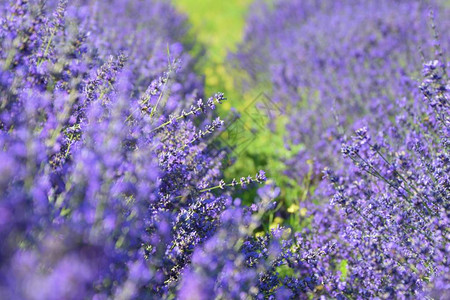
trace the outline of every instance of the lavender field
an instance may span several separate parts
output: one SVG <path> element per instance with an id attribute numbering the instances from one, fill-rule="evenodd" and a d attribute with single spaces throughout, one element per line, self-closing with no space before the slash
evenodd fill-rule
<path id="1" fill-rule="evenodd" d="M 355 299 L 450 299 L 450 36 L 450 3 L 446 0 L 215 0 L 2 0 L 0 8 L 0 300 L 129 299 Z"/>

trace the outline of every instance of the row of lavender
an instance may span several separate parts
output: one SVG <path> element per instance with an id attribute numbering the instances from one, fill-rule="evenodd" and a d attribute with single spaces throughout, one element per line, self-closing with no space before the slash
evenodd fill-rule
<path id="1" fill-rule="evenodd" d="M 157 299 L 175 297 L 196 298 L 193 286 L 198 285 L 198 292 L 210 293 L 209 289 L 226 298 L 233 292 L 263 293 L 258 287 L 263 281 L 253 267 L 250 237 L 269 199 L 250 209 L 243 208 L 222 189 L 265 181 L 264 172 L 229 183 L 221 181 L 221 162 L 223 153 L 210 146 L 213 133 L 224 123 L 214 115 L 214 108 L 225 99 L 221 92 L 203 102 L 201 80 L 192 70 L 193 59 L 186 54 L 181 43 L 187 29 L 185 21 L 166 1 L 153 0 L 139 1 L 36 1 L 16 0 L 2 3 L 0 29 L 0 299 Z M 273 264 L 261 262 L 261 272 L 271 274 Z M 233 282 L 216 287 L 215 282 Z M 268 247 L 268 236 L 260 248 Z"/>
<path id="2" fill-rule="evenodd" d="M 449 49 L 450 11 L 440 2 L 427 3 L 405 0 L 391 1 L 312 1 L 280 0 L 272 6 L 262 1 L 255 2 L 249 17 L 245 39 L 234 59 L 249 73 L 255 82 L 269 82 L 272 86 L 272 99 L 290 114 L 286 137 L 287 144 L 302 144 L 303 148 L 294 159 L 286 162 L 286 176 L 297 179 L 300 185 L 305 176 L 310 176 L 313 183 L 307 201 L 297 204 L 308 211 L 301 234 L 306 248 L 317 249 L 328 245 L 330 250 L 317 260 L 314 271 L 316 283 L 310 292 L 343 299 L 378 298 L 415 298 L 424 293 L 443 299 L 450 297 L 450 154 L 450 84 L 447 70 L 449 66 L 445 49 Z M 309 161 L 313 162 L 312 175 L 310 171 Z"/>

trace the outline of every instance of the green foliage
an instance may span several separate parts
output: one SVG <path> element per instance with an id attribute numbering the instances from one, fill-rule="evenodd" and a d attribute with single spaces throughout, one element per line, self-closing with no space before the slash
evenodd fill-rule
<path id="1" fill-rule="evenodd" d="M 344 259 L 339 264 L 339 270 L 341 273 L 341 279 L 343 282 L 347 278 L 348 270 L 348 261 Z"/>
<path id="2" fill-rule="evenodd" d="M 294 270 L 287 265 L 281 265 L 276 268 L 277 273 L 278 273 L 280 278 L 283 278 L 289 276 L 293 276 L 294 274 Z"/>

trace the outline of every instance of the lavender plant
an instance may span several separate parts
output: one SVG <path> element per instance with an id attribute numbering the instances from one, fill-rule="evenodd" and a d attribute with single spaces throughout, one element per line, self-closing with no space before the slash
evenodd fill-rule
<path id="1" fill-rule="evenodd" d="M 448 249 L 449 233 L 448 216 L 449 212 L 448 155 L 448 100 L 449 94 L 446 64 L 434 59 L 423 66 L 424 80 L 420 87 L 423 96 L 398 103 L 403 110 L 392 123 L 386 122 L 386 127 L 372 137 L 366 127 L 357 130 L 351 140 L 342 146 L 342 153 L 349 160 L 345 168 L 336 171 L 326 170 L 326 175 L 332 185 L 333 196 L 331 204 L 341 208 L 339 213 L 322 208 L 313 211 L 323 211 L 317 221 L 329 220 L 331 232 L 322 232 L 323 238 L 337 240 L 337 251 L 327 258 L 327 263 L 346 262 L 346 277 L 338 276 L 327 289 L 336 297 L 414 298 L 429 295 L 445 298 L 448 294 Z M 328 210 L 328 217 L 322 214 Z"/>

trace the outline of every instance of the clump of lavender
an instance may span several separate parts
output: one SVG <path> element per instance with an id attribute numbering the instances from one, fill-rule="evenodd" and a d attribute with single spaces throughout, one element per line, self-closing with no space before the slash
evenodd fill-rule
<path id="1" fill-rule="evenodd" d="M 221 217 L 221 226 L 215 235 L 194 251 L 191 264 L 184 272 L 180 290 L 178 296 L 182 299 L 208 299 L 212 297 L 217 298 L 245 299 L 249 298 L 262 299 L 306 299 L 318 286 L 316 266 L 318 260 L 329 248 L 311 250 L 306 247 L 301 236 L 295 234 L 288 228 L 277 227 L 265 234 L 255 236 L 255 231 L 261 226 L 262 218 L 266 212 L 276 208 L 271 197 L 264 196 L 250 208 L 241 206 L 239 198 L 234 201 L 234 207 L 226 210 Z M 263 188 L 271 189 L 270 184 Z"/>
<path id="2" fill-rule="evenodd" d="M 164 62 L 158 59 L 164 56 L 155 48 L 133 46 L 133 38 L 123 40 L 115 36 L 104 36 L 96 21 L 96 13 L 89 11 L 99 5 L 100 20 L 109 24 L 108 32 L 125 36 L 143 29 L 146 22 L 159 22 L 143 12 L 124 27 L 114 19 L 120 10 L 102 2 L 83 2 L 77 6 L 68 5 L 67 1 L 47 2 L 56 12 L 50 15 L 45 4 L 25 1 L 12 1 L 3 12 L 0 30 L 0 218 L 0 298 L 57 299 L 94 298 L 100 299 L 167 298 L 176 294 L 182 271 L 190 265 L 193 251 L 215 235 L 222 222 L 221 215 L 231 206 L 229 193 L 216 191 L 234 186 L 221 181 L 221 163 L 224 153 L 209 146 L 212 135 L 224 123 L 218 118 L 211 118 L 214 108 L 226 99 L 220 92 L 206 100 L 189 101 L 187 92 L 197 80 L 195 74 L 182 69 L 183 63 L 173 57 L 176 53 L 170 47 Z M 143 38 L 173 39 L 168 34 L 183 24 L 170 6 L 159 1 L 145 1 L 145 7 L 156 16 L 167 7 L 167 24 L 153 27 L 153 31 Z M 263 183 L 266 177 L 262 171 L 240 184 Z M 187 100 L 177 106 L 168 107 L 181 99 Z M 168 71 L 162 74 L 158 67 L 163 65 Z"/>
<path id="3" fill-rule="evenodd" d="M 398 103 L 402 108 L 402 112 L 375 135 L 371 135 L 367 128 L 357 129 L 351 141 L 342 146 L 342 153 L 347 159 L 346 168 L 334 171 L 327 170 L 326 175 L 332 185 L 334 195 L 330 204 L 340 207 L 340 214 L 333 213 L 339 225 L 331 226 L 333 234 L 325 233 L 330 239 L 334 233 L 338 238 L 339 251 L 332 256 L 331 261 L 346 261 L 348 274 L 328 287 L 334 295 L 370 297 L 405 297 L 410 298 L 421 297 L 428 293 L 446 295 L 448 288 L 449 253 L 448 244 L 450 236 L 448 220 L 450 192 L 448 147 L 449 127 L 449 80 L 446 71 L 446 63 L 434 60 L 424 64 L 423 71 L 424 79 L 420 87 L 423 96 Z"/>

